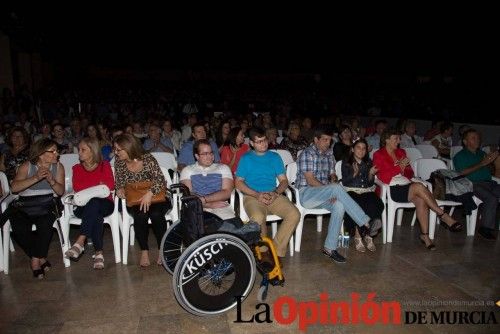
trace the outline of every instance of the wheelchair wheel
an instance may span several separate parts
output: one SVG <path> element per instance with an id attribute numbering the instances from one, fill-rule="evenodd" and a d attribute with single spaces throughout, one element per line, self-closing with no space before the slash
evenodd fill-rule
<path id="1" fill-rule="evenodd" d="M 160 250 L 162 253 L 162 262 L 163 266 L 167 271 L 168 273 L 173 274 L 176 265 L 179 258 L 185 249 L 182 239 L 182 232 L 180 224 L 180 221 L 177 221 L 166 231 L 162 239 L 160 246 Z"/>
<path id="2" fill-rule="evenodd" d="M 227 311 L 238 304 L 234 296 L 242 296 L 241 301 L 245 299 L 252 290 L 255 278 L 256 265 L 253 253 L 243 240 L 228 234 L 213 234 L 201 238 L 188 247 L 181 256 L 175 268 L 173 278 L 173 285 L 175 297 L 181 306 L 190 313 L 201 316 L 214 315 Z"/>

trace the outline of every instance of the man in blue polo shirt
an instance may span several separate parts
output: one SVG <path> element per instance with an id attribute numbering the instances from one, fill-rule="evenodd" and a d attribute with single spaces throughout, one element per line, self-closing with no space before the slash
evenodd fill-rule
<path id="1" fill-rule="evenodd" d="M 465 175 L 473 184 L 473 193 L 482 201 L 481 226 L 478 230 L 478 233 L 485 238 L 491 240 L 495 240 L 496 236 L 492 233 L 495 228 L 496 216 L 500 194 L 500 185 L 493 181 L 488 165 L 493 164 L 500 154 L 496 151 L 487 154 L 480 149 L 480 137 L 478 132 L 474 129 L 469 129 L 463 133 L 463 141 L 464 149 L 459 152 L 454 156 L 453 161 L 455 168 L 461 175 Z"/>
<path id="2" fill-rule="evenodd" d="M 276 153 L 268 150 L 268 140 L 265 134 L 265 130 L 261 128 L 252 128 L 249 132 L 250 144 L 253 150 L 244 154 L 241 158 L 237 168 L 235 184 L 236 188 L 244 194 L 243 201 L 244 208 L 251 220 L 257 222 L 261 227 L 261 234 L 267 237 L 266 216 L 269 214 L 277 215 L 283 219 L 273 240 L 276 247 L 276 252 L 279 257 L 285 257 L 288 243 L 290 238 L 299 222 L 300 214 L 296 206 L 286 197 L 282 195 L 288 187 L 288 182 L 283 162 L 280 156 Z"/>

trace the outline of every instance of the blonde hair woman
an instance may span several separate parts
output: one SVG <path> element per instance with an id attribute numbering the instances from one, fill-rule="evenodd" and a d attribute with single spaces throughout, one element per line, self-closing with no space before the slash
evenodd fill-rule
<path id="1" fill-rule="evenodd" d="M 91 238 L 95 249 L 94 263 L 93 265 L 94 269 L 104 269 L 103 244 L 103 226 L 104 218 L 112 213 L 114 209 L 114 203 L 111 195 L 106 198 L 93 198 L 85 205 L 74 210 L 74 214 L 82 220 L 80 230 L 80 234 L 75 243 L 65 254 L 70 260 L 77 261 L 84 251 L 84 244 L 87 238 Z M 98 185 L 103 184 L 107 186 L 111 192 L 114 188 L 114 182 L 113 175 L 110 163 L 102 158 L 100 144 L 98 140 L 85 137 L 78 143 L 78 151 L 80 164 L 73 166 L 73 190 L 77 192 Z"/>

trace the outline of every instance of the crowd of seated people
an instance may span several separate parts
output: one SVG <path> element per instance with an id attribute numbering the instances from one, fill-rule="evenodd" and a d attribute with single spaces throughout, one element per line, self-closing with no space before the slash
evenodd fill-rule
<path id="1" fill-rule="evenodd" d="M 381 215 L 380 201 L 372 190 L 374 176 L 389 184 L 395 175 L 401 174 L 411 179 L 414 174 L 402 148 L 404 139 L 406 148 L 421 142 L 416 135 L 415 122 L 405 121 L 404 133 L 387 129 L 387 121 L 379 119 L 370 130 L 353 117 L 343 119 L 337 115 L 324 116 L 321 125 L 316 119 L 291 112 L 287 115 L 285 106 L 275 113 L 256 113 L 250 109 L 240 113 L 227 111 L 222 118 L 205 113 L 173 115 L 168 109 L 146 104 L 108 104 L 97 106 L 85 113 L 68 116 L 55 112 L 52 121 L 37 125 L 36 120 L 28 127 L 29 133 L 24 126 L 1 127 L 6 143 L 2 147 L 0 170 L 6 173 L 12 189 L 23 191 L 31 187 L 23 188 L 12 181 L 30 158 L 30 143 L 51 139 L 56 148 L 49 147 L 40 157 L 53 151 L 59 154 L 78 153 L 81 163 L 73 172 L 74 190 L 81 190 L 92 185 L 79 179 L 84 175 L 91 174 L 97 166 L 104 165 L 109 177 L 110 164 L 103 162 L 114 157 L 115 180 L 106 184 L 111 188 L 116 187 L 118 197 L 124 197 L 123 190 L 129 180 L 153 181 L 152 196 L 161 190 L 161 185 L 154 183 L 162 173 L 149 152 L 177 153 L 178 170 L 181 174 L 181 181 L 201 196 L 205 209 L 219 209 L 227 199 L 227 182 L 244 193 L 243 202 L 252 219 L 265 226 L 264 212 L 273 212 L 286 218 L 275 239 L 279 256 L 284 257 L 287 243 L 298 222 L 298 213 L 283 194 L 287 180 L 279 159 L 268 149 L 286 149 L 298 163 L 298 185 L 303 207 L 321 207 L 333 211 L 323 253 L 339 263 L 346 260 L 336 251 L 335 236 L 344 216 L 355 237 L 355 247 L 359 251 L 376 249 L 373 241 Z M 436 249 L 428 234 L 428 212 L 433 209 L 451 231 L 460 231 L 462 226 L 440 208 L 428 190 L 419 183 L 412 182 L 406 185 L 391 185 L 391 196 L 398 201 L 415 203 L 421 231 L 420 238 L 428 249 Z M 134 218 L 137 237 L 141 251 L 140 266 L 147 267 L 150 263 L 149 247 L 147 243 L 149 218 L 158 244 L 166 228 L 164 215 L 170 206 L 151 204 L 146 197 L 140 205 L 128 209 Z M 88 224 L 84 207 L 78 214 L 84 220 L 76 242 L 67 255 L 71 258 L 79 258 L 87 237 L 93 238 L 95 250 L 94 268 L 103 269 L 102 241 L 94 233 L 102 233 L 102 217 L 112 210 L 111 201 L 107 199 L 98 205 L 100 214 L 89 219 L 98 224 Z M 198 174 L 216 167 L 222 176 L 224 186 L 207 189 L 200 187 Z M 449 147 L 440 144 L 450 137 L 452 129 L 447 122 L 441 124 L 442 132 L 433 136 L 431 143 L 438 143 L 441 157 L 449 157 Z M 467 163 L 484 164 L 481 160 L 465 159 L 457 154 L 456 167 L 474 182 L 491 180 L 476 180 Z M 350 190 L 346 193 L 336 182 L 333 168 L 336 161 L 342 161 L 343 186 Z M 47 257 L 43 248 L 33 256 L 32 269 L 39 271 Z M 480 234 L 489 238 L 493 234 L 489 216 L 484 216 Z M 477 154 L 474 140 L 466 130 L 463 144 L 470 152 Z M 58 181 L 58 174 L 53 178 L 44 173 L 49 186 Z M 54 162 L 44 156 L 43 164 L 48 166 Z M 373 164 L 367 155 L 371 149 L 374 153 Z M 500 160 L 495 157 L 487 166 L 493 166 Z M 499 175 L 498 167 L 489 174 Z M 261 125 L 262 131 L 255 131 L 255 125 Z M 277 139 L 279 131 L 283 138 L 279 144 Z M 103 159 L 95 158 L 97 150 Z M 97 110 L 106 110 L 105 114 L 98 114 Z M 45 183 L 42 190 L 50 192 Z M 226 174 L 225 166 L 229 168 L 230 174 Z M 321 199 L 319 206 L 315 201 Z"/>

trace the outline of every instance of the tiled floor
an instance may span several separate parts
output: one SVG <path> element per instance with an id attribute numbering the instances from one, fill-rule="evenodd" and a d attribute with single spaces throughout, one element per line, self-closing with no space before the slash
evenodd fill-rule
<path id="1" fill-rule="evenodd" d="M 411 216 L 407 214 L 401 227 L 396 227 L 393 243 L 383 245 L 380 237 L 376 239 L 377 252 L 357 253 L 352 246 L 348 251 L 348 263 L 342 265 L 334 263 L 319 253 L 325 234 L 327 218 L 322 233 L 317 233 L 315 221 L 311 218 L 306 222 L 301 252 L 285 259 L 284 266 L 286 286 L 270 288 L 268 299 L 272 323 L 235 323 L 237 312 L 233 310 L 217 317 L 198 317 L 190 315 L 179 306 L 173 294 L 171 276 L 160 267 L 154 266 L 141 270 L 137 264 L 138 246 L 130 248 L 129 265 L 113 264 L 110 230 L 105 230 L 105 245 L 106 267 L 104 271 L 94 271 L 91 267 L 91 247 L 79 262 L 65 269 L 60 258 L 61 254 L 56 233 L 50 248 L 50 259 L 54 267 L 43 281 L 32 279 L 27 259 L 19 248 L 10 255 L 11 269 L 9 275 L 0 274 L 0 333 L 223 333 L 300 333 L 297 320 L 288 325 L 279 325 L 273 314 L 275 299 L 287 295 L 298 301 L 319 301 L 319 293 L 327 293 L 330 301 L 350 300 L 352 292 L 361 294 L 360 308 L 370 291 L 376 293 L 375 302 L 396 300 L 401 303 L 402 325 L 381 325 L 369 326 L 365 324 L 352 325 L 334 324 L 308 326 L 309 333 L 499 333 L 500 326 L 492 323 L 485 325 L 405 324 L 405 313 L 411 311 L 441 311 L 486 312 L 486 320 L 492 311 L 497 322 L 500 322 L 500 308 L 496 306 L 465 305 L 453 306 L 445 304 L 452 302 L 495 302 L 500 299 L 500 241 L 488 241 L 478 237 L 465 237 L 465 232 L 453 234 L 442 228 L 437 228 L 436 239 L 437 251 L 427 251 L 418 240 L 418 227 L 411 228 L 409 223 Z M 265 308 L 262 304 L 256 312 L 256 295 L 260 280 L 259 275 L 251 295 L 243 304 L 241 316 L 244 321 Z M 435 304 L 411 305 L 422 301 Z M 78 229 L 71 230 L 72 241 Z M 155 243 L 150 234 L 150 246 Z"/>

